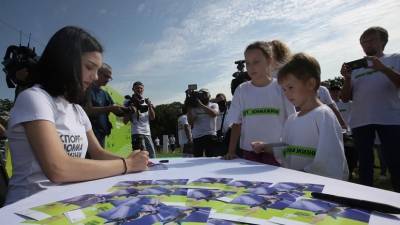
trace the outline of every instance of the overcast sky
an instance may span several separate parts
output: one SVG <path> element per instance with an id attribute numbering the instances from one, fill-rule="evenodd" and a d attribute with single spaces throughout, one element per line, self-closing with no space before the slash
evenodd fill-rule
<path id="1" fill-rule="evenodd" d="M 219 92 L 226 93 L 230 99 L 230 82 L 237 66 L 232 62 L 243 58 L 243 51 L 247 45 L 254 41 L 279 39 L 287 43 L 293 52 L 303 51 L 316 57 L 322 66 L 322 80 L 339 76 L 341 63 L 362 57 L 363 53 L 358 41 L 359 36 L 366 28 L 377 25 L 385 27 L 389 32 L 389 42 L 385 50 L 386 53 L 400 52 L 400 31 L 399 24 L 400 0 L 357 1 L 321 0 L 316 1 L 226 0 L 155 0 L 140 1 L 138 0 L 102 1 L 93 0 L 79 1 L 38 0 L 34 1 L 8 0 L 0 0 L 0 53 L 4 54 L 8 45 L 19 44 L 20 29 L 22 33 L 22 45 L 27 43 L 29 33 L 32 33 L 31 45 L 41 54 L 49 38 L 59 29 L 67 25 L 74 25 L 82 27 L 98 38 L 105 48 L 104 60 L 112 66 L 114 79 L 109 84 L 123 95 L 129 94 L 133 82 L 139 80 L 145 84 L 145 94 L 156 104 L 170 103 L 184 100 L 184 92 L 188 84 L 195 83 L 201 88 L 209 88 L 213 96 Z M 13 98 L 13 89 L 8 89 L 5 83 L 4 74 L 1 71 L 0 98 Z"/>

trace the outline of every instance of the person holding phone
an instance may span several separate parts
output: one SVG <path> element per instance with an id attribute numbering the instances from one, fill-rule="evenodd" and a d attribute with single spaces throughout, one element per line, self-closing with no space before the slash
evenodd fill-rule
<path id="1" fill-rule="evenodd" d="M 352 101 L 352 108 L 349 122 L 352 132 L 355 148 L 359 154 L 359 171 L 361 184 L 373 186 L 373 163 L 374 161 L 373 148 L 376 132 L 381 140 L 382 153 L 389 170 L 394 191 L 400 192 L 400 151 L 398 151 L 400 136 L 400 99 L 398 93 L 400 86 L 400 54 L 385 54 L 384 50 L 388 40 L 388 34 L 387 30 L 381 27 L 370 27 L 362 33 L 359 40 L 362 48 L 366 55 L 364 58 L 368 62 L 363 64 L 365 66 L 352 66 L 352 64 L 344 63 L 341 69 L 341 73 L 344 78 L 344 86 L 341 93 L 343 102 Z"/>

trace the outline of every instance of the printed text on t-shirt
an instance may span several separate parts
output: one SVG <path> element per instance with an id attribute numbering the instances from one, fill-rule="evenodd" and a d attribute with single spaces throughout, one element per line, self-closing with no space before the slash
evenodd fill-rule
<path id="1" fill-rule="evenodd" d="M 77 158 L 81 157 L 83 145 L 83 138 L 79 135 L 60 135 L 60 138 L 64 145 L 64 149 L 67 153 L 69 156 L 73 157 L 77 157 Z"/>
<path id="2" fill-rule="evenodd" d="M 280 109 L 276 108 L 264 107 L 266 108 L 251 108 L 243 110 L 243 115 L 244 117 L 248 116 L 263 115 L 279 115 Z"/>

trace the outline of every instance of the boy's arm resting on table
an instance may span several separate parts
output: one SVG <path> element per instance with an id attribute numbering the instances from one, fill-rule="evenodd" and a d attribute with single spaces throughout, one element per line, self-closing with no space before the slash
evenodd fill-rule
<path id="1" fill-rule="evenodd" d="M 52 182 L 57 183 L 83 181 L 90 180 L 118 175 L 124 173 L 125 169 L 124 162 L 115 156 L 113 157 L 109 154 L 104 153 L 102 149 L 97 147 L 98 143 L 96 144 L 97 140 L 92 140 L 95 138 L 92 131 L 88 131 L 89 151 L 94 154 L 94 158 L 103 158 L 109 160 L 93 160 L 69 157 L 65 151 L 55 126 L 52 122 L 45 120 L 37 120 L 35 121 L 26 122 L 22 124 L 25 130 L 27 137 L 35 155 L 44 173 Z M 139 171 L 147 169 L 147 155 L 143 152 L 130 155 L 126 160 L 127 168 L 127 172 Z"/>

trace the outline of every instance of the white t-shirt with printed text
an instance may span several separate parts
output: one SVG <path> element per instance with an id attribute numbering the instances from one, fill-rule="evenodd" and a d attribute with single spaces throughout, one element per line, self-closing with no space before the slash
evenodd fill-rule
<path id="1" fill-rule="evenodd" d="M 340 125 L 331 109 L 327 105 L 322 105 L 301 116 L 296 113 L 291 115 L 286 122 L 283 130 L 282 141 L 289 145 L 284 150 L 280 149 L 274 149 L 274 154 L 277 159 L 284 167 L 333 178 L 347 180 L 349 173 L 347 163 L 344 152 L 342 130 Z"/>
<path id="2" fill-rule="evenodd" d="M 91 124 L 86 114 L 79 105 L 69 103 L 64 97 L 53 97 L 37 85 L 20 93 L 12 109 L 7 132 L 12 157 L 13 169 L 13 174 L 10 180 L 9 187 L 9 191 L 7 195 L 7 204 L 29 196 L 43 189 L 40 187 L 39 182 L 49 180 L 43 172 L 29 143 L 22 123 L 27 122 L 41 120 L 45 120 L 54 124 L 67 154 L 72 157 L 85 158 L 88 146 L 88 142 L 86 134 L 91 128 Z"/>
<path id="3" fill-rule="evenodd" d="M 262 141 L 266 143 L 273 143 L 280 142 L 281 135 L 284 123 L 290 114 L 294 113 L 295 109 L 292 103 L 290 103 L 284 95 L 282 89 L 274 78 L 268 86 L 260 87 L 256 87 L 249 81 L 242 83 L 235 91 L 228 114 L 228 121 L 237 124 L 241 124 L 240 144 L 240 148 L 248 151 L 252 151 L 251 142 L 256 141 Z"/>
<path id="4" fill-rule="evenodd" d="M 352 90 L 352 107 L 350 121 L 350 127 L 354 128 L 371 124 L 388 125 L 400 125 L 400 106 L 399 89 L 389 79 L 384 73 L 368 68 L 362 68 L 353 71 L 351 76 Z M 394 54 L 388 55 L 386 54 L 380 58 L 383 64 L 390 67 L 395 71 L 400 72 L 400 54 Z"/>

